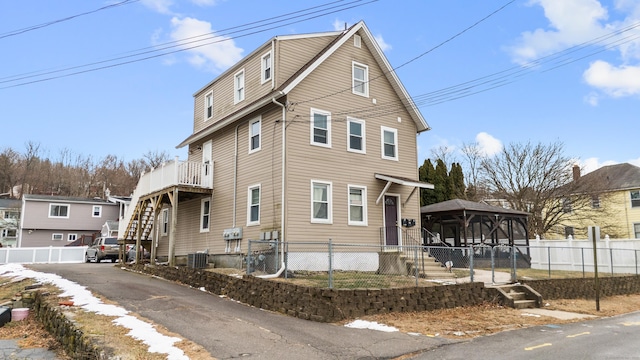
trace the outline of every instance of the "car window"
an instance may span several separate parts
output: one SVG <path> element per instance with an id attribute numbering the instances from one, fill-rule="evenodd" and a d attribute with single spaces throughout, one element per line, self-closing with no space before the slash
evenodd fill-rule
<path id="1" fill-rule="evenodd" d="M 117 245 L 117 238 L 113 237 L 109 237 L 111 238 L 105 238 L 104 244 L 107 245 Z"/>

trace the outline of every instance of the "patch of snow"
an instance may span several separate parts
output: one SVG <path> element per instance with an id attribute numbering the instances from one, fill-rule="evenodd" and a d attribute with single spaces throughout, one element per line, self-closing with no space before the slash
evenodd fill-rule
<path id="1" fill-rule="evenodd" d="M 363 320 L 356 320 L 345 325 L 345 327 L 361 329 L 368 329 L 381 331 L 386 332 L 395 332 L 399 331 L 397 328 L 374 322 L 367 321 Z"/>
<path id="2" fill-rule="evenodd" d="M 78 307 L 86 311 L 93 312 L 100 315 L 113 316 L 117 318 L 113 320 L 114 324 L 125 327 L 130 330 L 128 335 L 143 342 L 145 344 L 149 346 L 149 352 L 162 353 L 167 354 L 167 360 L 189 360 L 182 350 L 173 346 L 174 343 L 181 341 L 181 339 L 174 337 L 169 337 L 161 334 L 150 324 L 128 314 L 127 310 L 121 307 L 113 305 L 105 304 L 100 300 L 92 295 L 85 287 L 54 274 L 39 272 L 27 269 L 19 264 L 5 264 L 0 266 L 0 276 L 10 277 L 14 279 L 19 278 L 31 278 L 41 283 L 48 283 L 54 285 L 63 291 L 58 297 L 70 297 L 74 304 Z"/>

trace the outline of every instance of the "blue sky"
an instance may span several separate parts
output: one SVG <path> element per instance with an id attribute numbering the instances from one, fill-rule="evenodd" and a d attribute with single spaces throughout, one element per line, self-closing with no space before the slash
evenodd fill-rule
<path id="1" fill-rule="evenodd" d="M 100 1 L 78 0 L 25 0 L 2 2 L 0 14 L 0 113 L 2 128 L 0 147 L 24 151 L 26 142 L 36 142 L 54 160 L 63 150 L 97 159 L 112 154 L 131 161 L 150 151 L 163 151 L 186 160 L 186 150 L 174 147 L 192 133 L 193 93 L 238 60 L 275 35 L 329 31 L 364 20 L 394 67 L 408 63 L 397 70 L 399 77 L 433 129 L 418 136 L 419 162 L 433 156 L 432 149 L 448 147 L 451 158 L 464 159 L 459 150 L 462 145 L 476 142 L 490 155 L 509 142 L 563 142 L 566 155 L 575 158 L 588 172 L 602 165 L 627 162 L 640 166 L 640 3 L 635 0 L 431 0 L 257 1 L 252 0 L 127 0 Z M 213 31 L 221 41 L 186 45 L 177 41 Z M 302 16 L 301 10 L 318 11 L 312 15 Z"/>

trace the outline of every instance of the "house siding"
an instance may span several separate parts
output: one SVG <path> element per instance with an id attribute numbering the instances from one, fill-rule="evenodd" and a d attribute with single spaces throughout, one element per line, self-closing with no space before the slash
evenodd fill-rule
<path id="1" fill-rule="evenodd" d="M 296 106 L 294 111 L 287 114 L 287 119 L 300 119 L 291 123 L 287 131 L 287 214 L 287 241 L 326 241 L 330 238 L 339 242 L 362 243 L 377 243 L 383 221 L 383 205 L 374 203 L 387 183 L 374 179 L 374 172 L 417 179 L 416 125 L 402 106 L 388 112 L 383 104 L 398 103 L 398 98 L 365 45 L 360 48 L 353 47 L 353 41 L 347 40 L 339 49 L 291 92 L 289 99 L 294 102 L 318 98 L 318 89 L 322 89 L 321 94 L 337 93 L 332 96 Z M 332 225 L 311 223 L 311 180 L 332 181 L 333 204 L 333 221 Z M 348 185 L 367 186 L 368 226 L 348 225 Z M 310 144 L 310 108 L 332 112 L 331 131 L 331 149 Z M 365 120 L 366 140 L 366 155 L 347 151 L 347 129 L 346 116 L 350 116 L 348 109 L 370 108 L 367 114 L 353 114 L 354 118 Z M 368 98 L 353 94 L 349 91 L 337 92 L 351 87 L 352 60 L 369 66 L 369 79 L 377 79 L 371 82 Z M 399 161 L 382 159 L 381 142 L 381 126 L 397 129 Z M 414 195 L 408 203 L 401 208 L 401 217 L 419 219 L 418 196 Z M 405 201 L 413 189 L 405 186 L 393 185 L 387 193 L 401 195 L 401 202 Z M 379 105 L 371 105 L 374 98 Z M 335 114 L 346 110 L 346 115 Z M 379 112 L 386 113 L 381 116 L 375 116 Z"/>
<path id="2" fill-rule="evenodd" d="M 293 76 L 300 68 L 311 60 L 314 56 L 328 45 L 332 41 L 337 37 L 335 36 L 323 36 L 308 38 L 280 40 L 276 42 L 276 56 L 277 70 L 275 74 L 276 84 L 276 88 Z"/>

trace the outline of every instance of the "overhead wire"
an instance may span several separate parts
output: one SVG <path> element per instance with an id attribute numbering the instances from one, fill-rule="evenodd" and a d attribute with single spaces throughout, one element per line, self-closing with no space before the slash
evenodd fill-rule
<path id="1" fill-rule="evenodd" d="M 184 39 L 173 41 L 165 44 L 176 44 L 147 51 L 139 52 L 133 54 L 76 66 L 33 74 L 33 72 L 27 74 L 5 77 L 0 79 L 0 84 L 9 83 L 65 72 L 64 74 L 23 82 L 2 87 L 0 89 L 6 89 L 86 73 L 138 62 L 206 46 L 221 42 L 244 37 L 305 21 L 373 3 L 379 0 L 352 0 L 340 5 L 332 5 L 346 0 L 339 0 L 328 3 L 246 24 L 229 28 L 236 29 L 263 22 L 267 23 L 257 26 L 251 26 L 244 29 L 232 31 L 211 36 L 205 39 L 184 43 L 174 43 L 186 40 Z M 84 68 L 142 56 L 152 54 L 148 56 L 82 70 L 77 70 Z M 206 40 L 213 40 L 206 42 L 156 54 L 154 53 Z M 228 35 L 260 28 L 262 29 L 230 37 Z M 281 20 L 266 22 L 272 19 L 276 19 L 286 17 Z M 326 7 L 321 10 L 315 10 L 321 7 Z M 187 41 L 200 35 L 190 38 L 186 38 Z M 150 49 L 148 47 L 141 50 Z M 274 26 L 263 28 L 270 25 Z M 215 33 L 203 34 L 210 35 Z M 301 15 L 290 16 L 296 14 Z"/>

